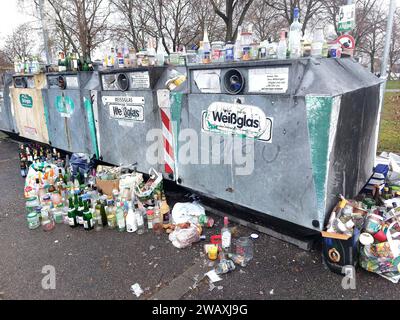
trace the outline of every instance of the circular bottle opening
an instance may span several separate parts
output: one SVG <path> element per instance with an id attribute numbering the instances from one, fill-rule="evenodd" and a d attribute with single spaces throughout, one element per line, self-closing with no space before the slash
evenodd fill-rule
<path id="1" fill-rule="evenodd" d="M 228 71 L 225 75 L 224 80 L 224 85 L 227 92 L 231 94 L 239 94 L 244 90 L 245 84 L 245 79 L 243 75 L 240 71 L 236 69 L 233 69 Z"/>

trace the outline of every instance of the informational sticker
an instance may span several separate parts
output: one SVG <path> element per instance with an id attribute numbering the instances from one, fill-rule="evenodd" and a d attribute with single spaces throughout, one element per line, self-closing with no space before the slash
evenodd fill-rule
<path id="1" fill-rule="evenodd" d="M 72 114 L 73 114 L 75 109 L 75 105 L 73 100 L 71 97 L 67 96 L 56 96 L 55 106 L 57 110 L 63 118 L 71 118 Z"/>
<path id="2" fill-rule="evenodd" d="M 112 105 L 113 104 L 109 105 L 110 113 L 110 117 L 114 119 L 135 121 L 138 122 L 143 122 L 144 120 L 144 107 L 142 106 L 130 106 Z"/>
<path id="3" fill-rule="evenodd" d="M 33 99 L 30 95 L 26 94 L 20 94 L 20 95 L 19 99 L 22 107 L 27 108 L 33 108 Z"/>
<path id="4" fill-rule="evenodd" d="M 134 89 L 149 89 L 150 87 L 150 79 L 149 72 L 134 72 L 136 73 L 131 73 L 131 80 L 132 84 L 131 88 Z"/>
<path id="5" fill-rule="evenodd" d="M 25 126 L 24 128 L 24 132 L 26 136 L 37 136 L 38 134 L 38 132 L 36 128 Z"/>
<path id="6" fill-rule="evenodd" d="M 272 143 L 273 123 L 273 118 L 268 118 L 265 114 L 259 107 L 248 105 L 226 103 L 224 102 L 216 102 L 211 104 L 207 111 L 203 111 L 202 124 L 203 131 L 221 134 L 238 136 L 244 138 L 253 139 L 269 143 Z"/>
<path id="7" fill-rule="evenodd" d="M 118 120 L 121 125 L 125 123 L 141 122 L 145 122 L 144 109 L 145 101 L 145 97 L 120 96 L 103 96 L 102 99 L 103 104 L 109 108 L 110 118 Z"/>
<path id="8" fill-rule="evenodd" d="M 78 77 L 74 76 L 68 76 L 66 77 L 67 89 L 79 89 Z"/>
<path id="9" fill-rule="evenodd" d="M 193 75 L 194 81 L 198 89 L 203 93 L 221 93 L 221 71 L 222 70 L 219 69 L 215 70 L 198 70 L 194 71 Z"/>
<path id="10" fill-rule="evenodd" d="M 356 4 L 353 4 L 349 5 L 341 6 L 339 12 L 339 16 L 338 31 L 341 32 L 345 32 L 353 30 L 355 27 L 356 8 Z"/>
<path id="11" fill-rule="evenodd" d="M 287 93 L 289 86 L 289 67 L 284 67 L 282 68 L 265 68 L 249 69 L 249 92 L 254 93 L 282 94 Z"/>

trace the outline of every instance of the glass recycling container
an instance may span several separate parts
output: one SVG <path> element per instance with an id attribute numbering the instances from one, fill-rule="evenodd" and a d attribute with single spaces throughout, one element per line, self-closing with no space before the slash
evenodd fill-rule
<path id="1" fill-rule="evenodd" d="M 95 121 L 93 109 L 92 94 L 99 86 L 98 72 L 67 72 L 65 73 L 50 73 L 46 75 L 47 79 L 47 86 L 43 91 L 43 96 L 45 105 L 48 115 L 48 123 L 49 139 L 50 145 L 59 149 L 74 153 L 85 153 L 94 156 L 99 157 L 97 142 Z"/>
<path id="2" fill-rule="evenodd" d="M 47 125 L 47 112 L 43 102 L 42 89 L 46 87 L 46 78 L 45 74 L 41 73 L 40 74 L 18 75 L 13 75 L 13 85 L 11 89 L 11 96 L 14 112 L 16 125 L 20 136 L 27 139 L 46 144 L 49 144 L 49 139 Z"/>

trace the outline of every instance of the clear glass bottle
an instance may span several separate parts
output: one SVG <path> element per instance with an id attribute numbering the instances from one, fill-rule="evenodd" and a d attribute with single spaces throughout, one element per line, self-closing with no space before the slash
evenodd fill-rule
<path id="1" fill-rule="evenodd" d="M 135 213 L 132 207 L 132 203 L 129 203 L 129 208 L 128 213 L 126 219 L 126 224 L 127 232 L 129 233 L 133 233 L 137 232 L 138 228 L 136 217 Z"/>
<path id="2" fill-rule="evenodd" d="M 117 206 L 116 211 L 116 220 L 119 233 L 120 232 L 125 232 L 126 230 L 126 224 L 124 212 L 124 208 L 123 210 L 124 205 L 123 203 L 119 203 Z"/>
<path id="3" fill-rule="evenodd" d="M 311 56 L 314 57 L 321 58 L 322 56 L 322 52 L 325 41 L 323 29 L 322 27 L 318 27 L 314 33 L 313 39 L 311 47 Z"/>
<path id="4" fill-rule="evenodd" d="M 289 40 L 289 44 L 290 58 L 293 59 L 297 59 L 301 57 L 301 46 L 302 30 L 302 26 L 300 22 L 299 21 L 300 13 L 299 8 L 295 8 L 294 11 L 294 20 L 291 26 L 290 25 Z"/>
<path id="5" fill-rule="evenodd" d="M 283 30 L 282 30 L 280 35 L 280 39 L 277 50 L 277 58 L 281 60 L 283 60 L 287 58 L 287 47 L 286 32 Z"/>
<path id="6" fill-rule="evenodd" d="M 232 236 L 231 232 L 229 228 L 229 221 L 228 217 L 225 217 L 224 220 L 224 226 L 221 231 L 222 239 L 222 249 L 226 251 L 229 251 L 230 247 L 231 249 Z"/>
<path id="7" fill-rule="evenodd" d="M 137 224 L 137 229 L 138 235 L 140 235 L 144 234 L 144 230 L 145 228 L 143 215 L 142 210 L 141 211 L 137 202 L 135 205 L 135 217 Z"/>

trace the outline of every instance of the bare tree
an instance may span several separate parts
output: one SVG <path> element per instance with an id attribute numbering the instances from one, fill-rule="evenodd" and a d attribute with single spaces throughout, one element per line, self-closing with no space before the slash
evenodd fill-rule
<path id="1" fill-rule="evenodd" d="M 217 15 L 223 20 L 226 27 L 226 33 L 225 40 L 226 42 L 235 40 L 237 36 L 238 31 L 238 27 L 242 25 L 250 8 L 254 1 L 255 0 L 248 0 L 244 1 L 236 0 L 225 0 L 225 3 L 221 3 L 224 1 L 210 0 L 212 6 Z"/>
<path id="2" fill-rule="evenodd" d="M 81 54 L 82 57 L 90 57 L 93 51 L 107 39 L 108 27 L 108 18 L 110 15 L 110 10 L 108 5 L 108 1 L 102 0 L 47 0 L 52 10 L 46 13 L 54 18 L 56 28 L 60 31 L 65 38 L 65 43 L 70 44 L 75 51 Z"/>
<path id="3" fill-rule="evenodd" d="M 288 26 L 293 22 L 294 18 L 294 10 L 297 6 L 300 11 L 300 21 L 302 24 L 302 29 L 303 35 L 313 17 L 319 13 L 324 9 L 324 5 L 323 1 L 317 0 L 264 0 L 266 4 L 280 14 L 280 16 L 286 20 Z"/>
<path id="4" fill-rule="evenodd" d="M 21 60 L 27 57 L 31 56 L 33 49 L 33 44 L 28 35 L 32 31 L 32 27 L 28 24 L 21 24 L 9 35 L 8 35 L 6 39 L 2 50 L 10 63 L 12 63 L 16 57 Z"/>
<path id="5" fill-rule="evenodd" d="M 266 40 L 270 35 L 273 39 L 278 40 L 279 31 L 285 26 L 287 20 L 283 18 L 276 9 L 272 8 L 267 4 L 265 0 L 255 0 L 255 3 L 249 11 L 248 17 L 248 21 L 253 25 L 255 34 L 257 35 L 260 40 Z"/>
<path id="6" fill-rule="evenodd" d="M 138 51 L 146 46 L 146 39 L 147 35 L 155 33 L 155 29 L 151 19 L 152 18 L 148 11 L 144 10 L 143 1 L 137 0 L 110 0 L 111 3 L 116 10 L 118 23 L 112 26 L 111 29 L 113 40 L 124 40 L 137 51 Z"/>

